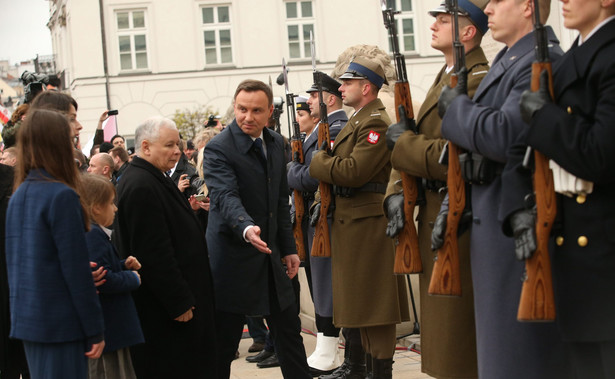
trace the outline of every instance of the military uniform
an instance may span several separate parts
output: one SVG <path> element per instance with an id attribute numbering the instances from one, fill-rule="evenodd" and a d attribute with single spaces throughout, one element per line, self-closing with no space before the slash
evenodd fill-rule
<path id="1" fill-rule="evenodd" d="M 470 239 L 472 277 L 474 292 L 479 377 L 503 379 L 511 378 L 564 378 L 566 360 L 561 342 L 554 325 L 547 323 L 519 323 L 516 318 L 520 295 L 524 264 L 514 258 L 514 242 L 503 235 L 501 222 L 498 218 L 498 210 L 502 194 L 501 170 L 507 159 L 506 153 L 524 127 L 519 110 L 519 99 L 522 91 L 530 87 L 531 64 L 534 60 L 535 35 L 531 31 L 509 48 L 504 48 L 495 58 L 488 73 L 479 86 L 472 101 L 466 96 L 458 96 L 451 103 L 444 116 L 441 128 L 443 136 L 459 146 L 472 152 L 475 158 L 479 154 L 486 158 L 483 164 L 491 166 L 494 177 L 479 184 L 473 184 L 471 190 L 473 220 Z M 547 27 L 551 58 L 555 59 L 563 53 L 551 28 Z"/>
<path id="2" fill-rule="evenodd" d="M 568 52 L 553 65 L 555 103 L 548 103 L 534 115 L 523 142 L 537 149 L 575 176 L 594 183 L 592 194 L 569 196 L 558 195 L 557 213 L 559 221 L 554 228 L 555 243 L 552 261 L 558 327 L 562 338 L 569 342 L 578 377 L 612 377 L 614 368 L 612 351 L 615 344 L 615 259 L 615 209 L 613 173 L 615 169 L 615 156 L 612 144 L 615 139 L 613 120 L 615 116 L 615 65 L 613 58 L 615 51 L 615 19 L 612 19 L 581 44 L 576 41 Z M 532 183 L 529 174 L 522 183 L 515 176 L 529 171 L 508 168 L 503 176 L 505 194 L 500 213 L 506 215 L 524 207 L 523 197 L 532 191 Z M 517 157 L 517 168 L 523 156 L 524 147 Z M 604 363 L 604 368 L 595 359 L 601 355 Z"/>
<path id="3" fill-rule="evenodd" d="M 446 73 L 444 66 L 437 76 L 420 109 L 416 121 L 420 135 L 410 131 L 400 136 L 396 143 L 391 156 L 392 170 L 386 196 L 402 192 L 398 169 L 413 176 L 426 179 L 428 183 L 425 193 L 425 204 L 419 207 L 418 220 L 418 233 L 423 271 L 419 276 L 421 307 L 421 336 L 422 370 L 432 376 L 440 378 L 466 378 L 477 377 L 475 328 L 474 321 L 472 277 L 470 268 L 469 233 L 464 233 L 459 240 L 460 264 L 462 287 L 462 297 L 428 296 L 428 290 L 434 264 L 434 253 L 431 249 L 431 235 L 434 220 L 439 212 L 445 189 L 447 174 L 447 166 L 438 163 L 445 142 L 440 133 L 441 118 L 438 114 L 437 104 L 442 88 L 450 83 L 451 73 Z M 466 55 L 466 66 L 468 70 L 468 95 L 472 96 L 489 68 L 487 59 L 479 46 Z"/>

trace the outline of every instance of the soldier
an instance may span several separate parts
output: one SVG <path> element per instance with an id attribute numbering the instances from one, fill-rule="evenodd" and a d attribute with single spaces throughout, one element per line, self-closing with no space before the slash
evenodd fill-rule
<path id="1" fill-rule="evenodd" d="M 449 84 L 454 64 L 452 29 L 452 18 L 443 2 L 439 7 L 429 12 L 436 20 L 431 26 L 432 34 L 431 46 L 444 54 L 445 64 L 439 72 L 420 109 L 416 120 L 419 134 L 407 130 L 405 125 L 400 123 L 392 125 L 387 132 L 387 143 L 394 146 L 391 157 L 392 169 L 385 201 L 385 210 L 389 219 L 388 234 L 394 238 L 403 228 L 403 196 L 398 169 L 416 177 L 424 178 L 425 203 L 419 207 L 418 222 L 418 233 L 423 271 L 419 276 L 421 307 L 421 357 L 422 371 L 436 378 L 477 378 L 476 349 L 472 279 L 470 267 L 469 233 L 464 233 L 459 240 L 462 297 L 453 298 L 428 296 L 428 290 L 434 264 L 431 242 L 433 223 L 440 209 L 446 184 L 447 167 L 438 163 L 445 143 L 440 131 L 441 120 L 437 110 L 438 98 L 443 87 Z M 488 31 L 487 16 L 482 12 L 489 0 L 459 1 L 459 38 L 465 47 L 468 76 L 468 96 L 472 96 L 489 69 L 488 62 L 480 45 L 483 35 Z"/>
<path id="2" fill-rule="evenodd" d="M 335 327 L 333 323 L 333 306 L 331 282 L 331 258 L 309 256 L 312 285 L 311 289 L 315 308 L 316 326 L 318 331 L 316 349 L 307 359 L 313 374 L 324 375 L 329 374 L 340 365 L 337 346 L 340 329 Z M 302 191 L 306 210 L 310 209 L 314 201 L 314 195 L 320 182 L 309 175 L 309 167 L 313 151 L 318 148 L 318 124 L 314 129 L 309 131 L 303 144 L 304 164 L 292 162 L 287 175 L 290 188 Z M 341 84 L 323 72 L 322 79 L 323 100 L 327 108 L 330 137 L 332 143 L 348 120 L 346 113 L 342 108 L 342 96 L 338 89 Z M 306 92 L 310 94 L 310 98 L 302 102 L 297 102 L 297 108 L 298 120 L 301 128 L 300 114 L 307 111 L 311 118 L 319 120 L 320 112 L 318 88 L 315 82 Z M 314 228 L 309 223 L 308 217 L 304 217 L 303 233 L 306 240 L 307 254 L 311 251 L 314 233 Z"/>
<path id="3" fill-rule="evenodd" d="M 394 255 L 392 242 L 385 236 L 386 220 L 381 206 L 390 172 L 390 151 L 386 148 L 385 134 L 390 121 L 384 106 L 377 96 L 382 85 L 387 83 L 382 65 L 365 57 L 356 57 L 341 78 L 343 82 L 340 88 L 344 105 L 353 107 L 355 112 L 336 139 L 330 156 L 323 150 L 315 154 L 310 165 L 310 176 L 334 185 L 335 203 L 331 233 L 331 246 L 334 322 L 337 327 L 360 328 L 362 347 L 372 357 L 373 375 L 375 379 L 392 377 L 392 359 L 395 349 L 395 339 L 396 324 L 409 319 L 406 288 L 402 277 L 395 277 L 392 272 Z M 354 378 L 365 377 L 365 366 L 357 366 L 346 372 L 342 378 Z"/>
<path id="4" fill-rule="evenodd" d="M 563 17 L 565 27 L 579 31 L 580 35 L 571 48 L 553 67 L 553 83 L 555 98 L 553 103 L 544 82 L 540 91 L 523 93 L 521 103 L 521 114 L 530 125 L 520 139 L 523 146 L 516 162 L 519 167 L 527 144 L 537 149 L 551 159 L 555 190 L 558 194 L 557 211 L 560 224 L 554 231 L 556 245 L 553 256 L 553 271 L 558 327 L 570 353 L 576 377 L 599 378 L 615 378 L 615 306 L 613 273 L 615 269 L 615 253 L 613 233 L 615 206 L 613 177 L 615 158 L 613 127 L 615 88 L 615 0 L 569 0 L 563 2 Z M 533 189 L 529 175 L 523 175 L 526 182 L 511 181 L 509 175 L 530 174 L 525 170 L 512 170 L 507 169 L 503 175 L 505 194 L 501 214 L 508 215 L 517 210 L 503 225 L 522 243 L 524 234 L 535 239 L 535 214 L 525 208 L 523 197 Z M 528 245 L 518 244 L 517 258 L 524 259 L 531 255 L 536 246 L 535 240 L 533 250 L 524 250 Z"/>
<path id="5" fill-rule="evenodd" d="M 553 324 L 546 323 L 534 324 L 517 322 L 516 316 L 521 289 L 520 280 L 524 271 L 524 265 L 514 259 L 514 242 L 501 234 L 502 223 L 498 218 L 498 209 L 502 192 L 501 171 L 508 158 L 506 153 L 524 127 L 519 110 L 519 99 L 522 91 L 530 87 L 531 64 L 534 59 L 533 0 L 501 0 L 490 1 L 485 9 L 493 39 L 506 45 L 495 58 L 488 73 L 480 84 L 472 100 L 465 94 L 467 79 L 461 72 L 456 88 L 445 87 L 439 100 L 439 112 L 443 117 L 441 129 L 443 137 L 471 153 L 472 168 L 461 174 L 471 182 L 471 199 L 473 218 L 470 238 L 472 279 L 474 292 L 478 368 L 479 378 L 565 378 L 566 359 L 561 341 Z M 441 240 L 445 229 L 447 211 L 438 214 L 433 232 L 436 240 Z M 547 28 L 552 59 L 563 54 L 552 29 Z M 544 22 L 548 18 L 551 0 L 540 0 L 540 14 Z M 461 165 L 467 169 L 469 164 Z"/>

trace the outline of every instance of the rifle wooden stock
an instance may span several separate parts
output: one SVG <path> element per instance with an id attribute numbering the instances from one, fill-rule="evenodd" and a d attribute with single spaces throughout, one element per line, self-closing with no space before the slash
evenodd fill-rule
<path id="1" fill-rule="evenodd" d="M 526 276 L 523 283 L 520 302 L 517 317 L 519 321 L 553 321 L 555 317 L 555 306 L 550 259 L 548 248 L 549 235 L 556 215 L 556 197 L 554 189 L 553 176 L 549 166 L 548 159 L 535 149 L 534 188 L 537 213 L 536 224 L 536 236 L 537 248 L 532 257 L 526 260 Z M 534 62 L 532 68 L 532 74 L 531 91 L 537 91 L 540 87 L 540 75 L 544 70 L 548 71 L 550 92 L 553 98 L 551 63 L 547 62 Z"/>
<path id="2" fill-rule="evenodd" d="M 423 271 L 418 242 L 418 237 L 414 220 L 414 211 L 418 195 L 418 190 L 417 179 L 404 172 L 400 172 L 402 180 L 402 184 L 404 200 L 404 226 L 398 235 L 395 253 L 394 268 L 394 274 L 406 274 L 419 273 Z M 403 105 L 408 119 L 414 119 L 412 103 L 408 81 L 403 81 L 395 83 L 395 104 L 397 111 L 397 121 L 400 121 L 402 117 L 399 113 L 399 105 Z"/>
<path id="3" fill-rule="evenodd" d="M 300 259 L 303 262 L 306 258 L 306 250 L 304 236 L 302 226 L 303 219 L 305 215 L 305 209 L 303 196 L 301 192 L 295 189 L 293 193 L 295 208 L 295 223 L 293 227 L 293 231 L 297 252 Z M 301 139 L 293 139 L 291 142 L 293 157 L 298 154 L 300 164 L 304 162 Z"/>
<path id="4" fill-rule="evenodd" d="M 322 181 L 319 182 L 320 202 L 321 205 L 319 218 L 315 227 L 315 233 L 312 246 L 311 255 L 315 257 L 331 257 L 331 248 L 329 228 L 327 217 L 330 207 L 332 199 L 332 189 L 330 184 Z M 323 142 L 327 140 L 327 151 L 330 151 L 330 136 L 328 123 L 322 121 L 318 127 L 318 140 L 319 146 L 322 146 Z"/>
<path id="5" fill-rule="evenodd" d="M 432 295 L 438 295 L 461 296 L 461 285 L 458 240 L 458 227 L 465 204 L 465 184 L 461 176 L 461 171 L 459 159 L 459 148 L 449 141 L 448 148 L 448 168 L 447 183 L 449 199 L 449 212 L 447 216 L 447 223 L 443 245 L 437 252 L 437 258 L 434 265 L 430 282 L 428 293 Z"/>

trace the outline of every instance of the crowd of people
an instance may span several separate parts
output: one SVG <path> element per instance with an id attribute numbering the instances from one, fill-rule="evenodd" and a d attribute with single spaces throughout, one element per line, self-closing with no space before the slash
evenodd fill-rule
<path id="1" fill-rule="evenodd" d="M 530 92 L 537 29 L 549 16 L 551 0 L 459 0 L 456 25 L 448 1 L 431 11 L 431 46 L 442 53 L 445 61 L 415 118 L 392 123 L 379 96 L 383 87 L 391 84 L 383 64 L 369 55 L 356 55 L 338 78 L 317 72 L 318 82 L 303 90 L 308 96 L 295 98 L 296 119 L 301 133 L 302 154 L 289 153 L 289 141 L 272 129 L 273 91 L 260 80 L 243 80 L 233 95 L 234 120 L 224 128 L 216 115 L 189 142 L 182 139 L 174 121 L 158 116 L 145 119 L 134 131 L 135 147 L 131 150 L 121 134 L 105 142 L 101 126 L 110 114 L 102 112 L 88 160 L 79 148 L 78 101 L 56 90 L 43 91 L 14 112 L 0 160 L 0 219 L 2 288 L 0 378 L 229 378 L 246 321 L 255 340 L 248 361 L 263 367 L 279 366 L 284 378 L 392 378 L 397 324 L 409 320 L 408 289 L 404 277 L 393 273 L 395 242 L 405 226 L 402 173 L 418 178 L 425 194 L 418 208 L 418 242 L 423 269 L 420 274 L 422 371 L 435 378 L 615 378 L 615 327 L 613 221 L 615 203 L 611 197 L 613 162 L 611 115 L 615 112 L 615 0 L 561 0 L 565 27 L 580 32 L 572 47 L 564 54 L 550 26 L 545 31 L 553 73 L 552 92 L 546 73 Z M 555 323 L 518 322 L 517 311 L 526 262 L 537 248 L 537 208 L 533 199 L 532 172 L 522 160 L 529 145 L 550 159 L 558 216 L 550 243 L 557 318 Z M 428 296 L 435 253 L 444 243 L 450 203 L 446 196 L 448 169 L 441 158 L 448 142 L 463 150 L 460 159 L 467 197 L 458 235 L 462 296 L 453 298 Z M 298 271 L 304 266 L 315 311 L 317 334 L 315 350 L 307 357 L 301 334 Z M 310 256 L 319 217 L 327 218 L 331 257 Z M 480 46 L 486 31 L 505 46 L 490 64 Z M 307 256 L 301 263 L 293 235 L 295 223 L 301 228 Z M 465 67 L 455 67 L 454 26 L 465 53 Z M 326 119 L 330 140 L 318 140 Z M 345 346 L 343 362 L 337 352 L 341 333 Z M 330 188 L 334 205 L 325 206 L 325 189 Z M 306 216 L 297 218 L 297 201 L 302 201 Z"/>

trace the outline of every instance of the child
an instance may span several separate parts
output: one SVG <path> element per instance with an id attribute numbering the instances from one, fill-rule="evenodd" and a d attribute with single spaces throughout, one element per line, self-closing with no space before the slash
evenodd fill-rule
<path id="1" fill-rule="evenodd" d="M 133 301 L 129 292 L 137 289 L 140 284 L 140 277 L 136 270 L 140 269 L 141 265 L 136 258 L 131 256 L 124 260 L 120 260 L 116 250 L 110 240 L 110 230 L 105 227 L 112 225 L 117 208 L 114 203 L 115 193 L 115 187 L 109 180 L 101 176 L 92 174 L 84 174 L 83 181 L 82 199 L 91 219 L 91 230 L 85 235 L 91 260 L 107 269 L 106 282 L 98 288 L 105 324 L 105 338 L 106 346 L 100 359 L 89 359 L 89 378 L 107 378 L 120 379 L 136 377 L 134 371 L 128 347 L 145 341 L 143 336 Z"/>

